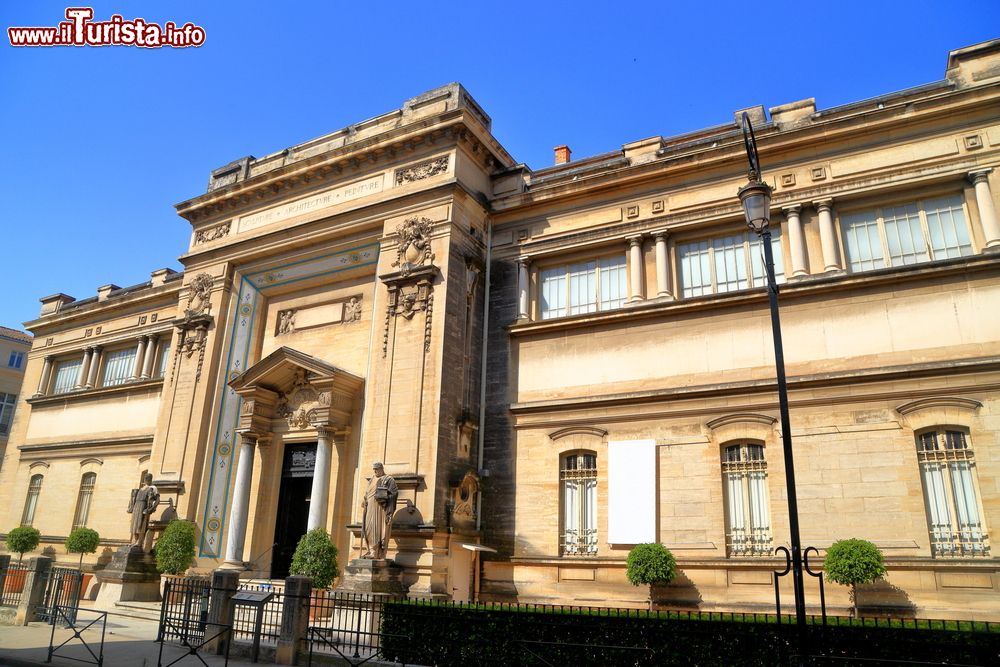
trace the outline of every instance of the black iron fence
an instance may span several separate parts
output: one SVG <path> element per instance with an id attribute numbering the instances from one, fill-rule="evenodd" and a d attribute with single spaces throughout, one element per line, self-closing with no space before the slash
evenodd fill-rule
<path id="1" fill-rule="evenodd" d="M 82 571 L 75 569 L 54 567 L 48 571 L 45 584 L 45 590 L 41 605 L 36 611 L 35 615 L 37 620 L 55 624 L 58 616 L 59 621 L 75 620 L 75 616 L 81 595 L 82 579 Z M 56 611 L 57 606 L 62 608 L 62 613 L 57 616 Z"/>
<path id="2" fill-rule="evenodd" d="M 11 563 L 6 569 L 0 569 L 0 605 L 9 606 L 17 606 L 21 601 L 24 590 L 24 585 L 27 577 L 28 569 L 27 565 Z"/>
<path id="3" fill-rule="evenodd" d="M 270 584 L 243 584 L 239 586 L 239 591 L 255 591 L 270 592 L 274 596 L 263 606 L 263 615 L 260 632 L 260 645 L 276 645 L 280 634 L 284 596 L 283 588 L 274 586 Z M 253 606 L 238 605 L 234 608 L 232 621 L 233 637 L 234 641 L 249 643 L 253 643 L 256 631 L 257 611 Z"/>
<path id="4" fill-rule="evenodd" d="M 164 582 L 159 629 L 156 641 L 174 643 L 185 645 L 198 643 L 205 640 L 206 624 L 208 620 L 211 589 L 211 579 L 198 577 L 170 577 Z"/>

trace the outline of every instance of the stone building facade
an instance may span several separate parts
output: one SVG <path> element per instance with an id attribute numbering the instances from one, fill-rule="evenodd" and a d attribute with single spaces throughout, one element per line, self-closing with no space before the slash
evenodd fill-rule
<path id="1" fill-rule="evenodd" d="M 13 421 L 14 414 L 22 384 L 28 353 L 31 347 L 32 337 L 23 331 L 0 326 L 0 466 L 2 466 L 3 458 Z"/>
<path id="2" fill-rule="evenodd" d="M 623 561 L 632 544 L 657 541 L 675 551 L 683 575 L 671 590 L 674 604 L 771 610 L 774 548 L 788 542 L 787 513 L 768 313 L 758 240 L 746 230 L 736 192 L 746 173 L 742 137 L 735 122 L 676 137 L 643 139 L 606 154 L 575 160 L 560 146 L 555 167 L 534 171 L 514 160 L 490 133 L 490 118 L 457 83 L 409 100 L 400 109 L 263 158 L 247 157 L 212 171 L 207 192 L 176 206 L 193 231 L 181 274 L 162 269 L 136 287 L 103 286 L 89 300 L 57 295 L 43 299 L 25 379 L 34 395 L 21 399 L 0 481 L 1 526 L 17 525 L 29 500 L 38 507 L 31 520 L 54 545 L 76 524 L 97 528 L 111 546 L 125 537 L 122 518 L 129 491 L 148 470 L 169 508 L 198 525 L 198 570 L 232 567 L 258 577 L 283 576 L 299 535 L 315 525 L 331 532 L 345 561 L 360 554 L 360 499 L 373 462 L 382 461 L 401 489 L 391 548 L 411 595 L 584 604 L 645 605 L 646 591 L 627 585 Z M 813 100 L 751 110 L 773 208 L 803 543 L 821 550 L 845 536 L 871 539 L 885 551 L 890 574 L 870 593 L 883 605 L 932 616 L 1000 617 L 1000 566 L 988 533 L 1000 520 L 1000 175 L 1000 40 L 953 51 L 942 81 L 837 108 L 817 110 Z M 831 606 L 846 604 L 846 591 L 830 589 Z"/>

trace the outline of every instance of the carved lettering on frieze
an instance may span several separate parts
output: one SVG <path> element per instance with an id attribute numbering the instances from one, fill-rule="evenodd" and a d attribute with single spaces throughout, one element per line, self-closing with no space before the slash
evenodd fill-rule
<path id="1" fill-rule="evenodd" d="M 231 228 L 231 221 L 216 226 L 197 231 L 195 237 L 195 243 L 196 245 L 216 240 L 228 236 Z"/>
<path id="2" fill-rule="evenodd" d="M 396 170 L 395 175 L 395 182 L 396 186 L 418 181 L 438 175 L 447 171 L 449 163 L 449 156 L 447 155 L 426 162 Z"/>

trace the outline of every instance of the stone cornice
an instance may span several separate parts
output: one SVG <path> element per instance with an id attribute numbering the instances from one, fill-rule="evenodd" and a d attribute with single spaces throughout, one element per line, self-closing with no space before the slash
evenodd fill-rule
<path id="1" fill-rule="evenodd" d="M 117 309 L 125 311 L 147 301 L 163 301 L 176 302 L 176 295 L 182 289 L 182 280 L 172 280 L 162 285 L 145 287 L 104 301 L 93 300 L 85 303 L 81 302 L 79 306 L 73 305 L 67 309 L 26 322 L 24 326 L 33 331 L 36 339 L 52 333 L 55 327 L 79 326 L 83 321 L 90 320 L 99 323 L 117 315 L 111 312 Z"/>
<path id="2" fill-rule="evenodd" d="M 26 399 L 29 404 L 36 407 L 48 406 L 98 398 L 102 398 L 113 395 L 124 394 L 159 388 L 163 381 L 163 377 L 153 379 L 127 383 L 120 385 L 79 390 L 59 394 L 33 397 Z"/>

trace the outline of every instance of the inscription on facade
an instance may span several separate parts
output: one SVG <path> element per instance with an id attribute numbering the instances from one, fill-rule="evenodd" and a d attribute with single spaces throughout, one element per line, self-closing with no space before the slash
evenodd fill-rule
<path id="1" fill-rule="evenodd" d="M 238 231 L 242 232 L 277 222 L 289 218 L 334 206 L 352 200 L 381 192 L 384 184 L 384 176 L 380 174 L 375 176 L 314 195 L 303 198 L 278 206 L 241 217 L 238 224 Z"/>

